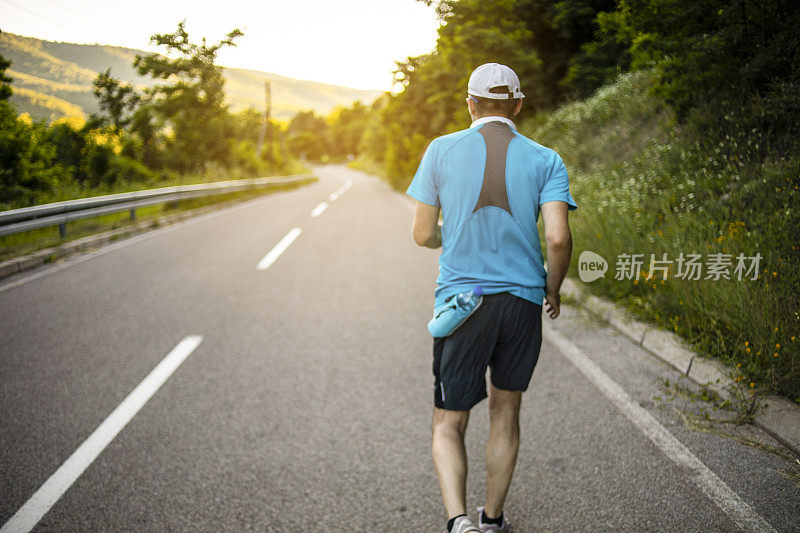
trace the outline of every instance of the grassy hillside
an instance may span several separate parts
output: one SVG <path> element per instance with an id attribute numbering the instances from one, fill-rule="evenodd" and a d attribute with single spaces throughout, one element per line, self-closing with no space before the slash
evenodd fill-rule
<path id="1" fill-rule="evenodd" d="M 570 272 L 577 273 L 580 253 L 588 249 L 609 261 L 605 277 L 583 285 L 591 291 L 611 297 L 649 321 L 679 333 L 697 346 L 700 352 L 715 356 L 739 369 L 739 380 L 749 388 L 778 392 L 800 402 L 800 263 L 797 238 L 800 233 L 800 217 L 798 213 L 800 162 L 797 154 L 768 158 L 765 163 L 752 155 L 763 141 L 758 131 L 736 133 L 736 117 L 731 117 L 731 134 L 722 142 L 710 147 L 704 137 L 677 123 L 671 111 L 649 94 L 649 73 L 626 74 L 588 99 L 573 103 L 523 124 L 520 130 L 533 139 L 558 151 L 570 171 L 572 192 L 580 208 L 570 216 L 575 246 Z M 643 254 L 643 265 L 636 279 L 615 279 L 620 254 Z M 704 265 L 699 279 L 679 279 L 679 255 L 700 254 Z M 735 269 L 739 253 L 749 257 L 761 254 L 756 279 L 738 279 Z M 708 277 L 712 254 L 730 254 L 729 279 Z M 650 255 L 671 260 L 666 281 L 662 271 L 650 270 Z"/>
<path id="2" fill-rule="evenodd" d="M 34 119 L 41 119 L 51 122 L 63 117 L 75 117 L 83 114 L 83 109 L 79 106 L 63 99 L 48 95 L 48 94 L 23 87 L 19 87 L 15 89 L 13 101 L 26 103 L 25 109 L 21 109 L 22 112 L 27 112 Z"/>
<path id="3" fill-rule="evenodd" d="M 36 119 L 52 120 L 64 115 L 68 103 L 86 114 L 98 111 L 97 104 L 92 92 L 92 83 L 97 73 L 111 68 L 112 76 L 140 87 L 152 85 L 152 81 L 137 74 L 132 66 L 135 56 L 145 52 L 127 48 L 102 45 L 87 45 L 46 41 L 3 32 L 0 36 L 0 54 L 13 62 L 8 72 L 14 80 L 15 94 L 11 100 L 20 112 L 27 112 Z M 379 95 L 381 91 L 367 91 L 309 81 L 299 80 L 253 70 L 225 68 L 226 90 L 231 107 L 234 111 L 252 107 L 263 109 L 265 80 L 271 80 L 274 117 L 286 119 L 303 110 L 311 110 L 325 115 L 338 105 L 347 105 L 357 100 L 368 103 Z"/>

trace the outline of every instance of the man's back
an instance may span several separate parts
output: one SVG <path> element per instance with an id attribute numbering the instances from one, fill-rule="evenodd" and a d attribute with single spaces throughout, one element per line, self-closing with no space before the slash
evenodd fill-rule
<path id="1" fill-rule="evenodd" d="M 470 128 L 435 139 L 428 148 L 407 193 L 421 202 L 441 208 L 443 218 L 441 255 L 436 295 L 437 305 L 450 295 L 481 285 L 486 294 L 507 292 L 540 304 L 545 296 L 545 274 L 536 223 L 541 203 L 554 200 L 565 201 L 572 210 L 577 206 L 569 193 L 566 169 L 558 154 L 518 133 L 511 120 L 494 116 L 476 120 Z"/>

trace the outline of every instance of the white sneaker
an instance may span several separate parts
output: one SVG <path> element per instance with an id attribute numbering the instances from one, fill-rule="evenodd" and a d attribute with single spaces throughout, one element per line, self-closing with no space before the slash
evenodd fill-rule
<path id="1" fill-rule="evenodd" d="M 484 514 L 483 512 L 484 508 L 480 507 L 477 509 L 478 513 L 478 525 L 481 532 L 510 532 L 510 526 L 506 520 L 505 516 L 503 516 L 502 524 L 498 525 L 496 524 L 487 524 L 483 522 L 483 518 Z"/>
<path id="2" fill-rule="evenodd" d="M 453 526 L 451 533 L 481 533 L 482 530 L 475 526 L 474 524 L 468 516 L 461 516 L 456 519 Z M 446 529 L 444 533 L 448 533 Z"/>

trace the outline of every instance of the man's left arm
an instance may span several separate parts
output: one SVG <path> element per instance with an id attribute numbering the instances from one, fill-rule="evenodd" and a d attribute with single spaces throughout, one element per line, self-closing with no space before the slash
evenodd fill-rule
<path id="1" fill-rule="evenodd" d="M 427 204 L 416 200 L 412 230 L 413 239 L 418 245 L 431 248 L 438 248 L 442 246 L 441 226 L 438 224 L 440 207 Z"/>
<path id="2" fill-rule="evenodd" d="M 554 320 L 560 313 L 560 289 L 568 270 L 572 252 L 572 239 L 568 221 L 568 203 L 561 201 L 551 201 L 541 205 L 541 212 L 544 223 L 545 239 L 547 247 L 547 259 L 546 292 L 545 298 L 546 302 L 545 311 Z"/>

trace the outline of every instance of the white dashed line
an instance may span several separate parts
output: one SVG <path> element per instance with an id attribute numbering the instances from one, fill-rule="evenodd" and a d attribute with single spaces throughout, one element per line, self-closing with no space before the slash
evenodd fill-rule
<path id="1" fill-rule="evenodd" d="M 0 532 L 27 532 L 31 530 L 99 455 L 163 384 L 196 348 L 202 341 L 202 337 L 193 335 L 185 338 L 176 346 L 97 428 L 89 437 L 4 525 Z"/>
<path id="2" fill-rule="evenodd" d="M 543 332 L 548 341 L 554 344 L 565 357 L 579 370 L 635 425 L 660 449 L 675 463 L 691 471 L 690 479 L 701 491 L 721 509 L 743 530 L 775 532 L 773 528 L 744 501 L 724 482 L 663 426 L 645 409 L 635 402 L 627 392 L 615 382 L 573 343 L 546 323 Z"/>
<path id="3" fill-rule="evenodd" d="M 257 270 L 265 270 L 271 266 L 278 258 L 297 238 L 303 231 L 299 228 L 292 228 L 261 260 L 257 266 Z"/>
<path id="4" fill-rule="evenodd" d="M 310 213 L 311 217 L 317 217 L 324 212 L 327 207 L 328 207 L 328 203 L 326 202 L 322 202 L 314 208 Z"/>
<path id="5" fill-rule="evenodd" d="M 330 194 L 328 198 L 330 202 L 336 201 L 338 198 L 352 186 L 352 179 L 347 179 L 337 190 Z"/>
<path id="6" fill-rule="evenodd" d="M 352 179 L 347 179 L 344 184 L 341 185 L 337 190 L 330 194 L 328 198 L 332 202 L 336 200 L 345 192 L 352 186 Z"/>

